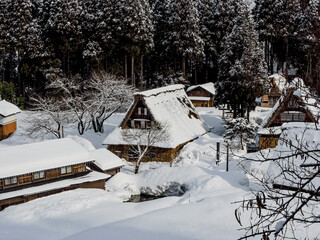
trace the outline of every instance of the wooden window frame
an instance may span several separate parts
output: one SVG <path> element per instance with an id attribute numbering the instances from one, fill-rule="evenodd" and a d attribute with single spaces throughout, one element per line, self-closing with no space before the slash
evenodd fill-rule
<path id="1" fill-rule="evenodd" d="M 35 180 L 44 179 L 45 177 L 45 171 L 39 171 L 34 173 L 33 174 L 33 180 Z"/>
<path id="2" fill-rule="evenodd" d="M 72 166 L 63 166 L 65 167 L 61 167 L 60 170 L 60 174 L 63 175 L 69 174 L 72 173 Z"/>
<path id="3" fill-rule="evenodd" d="M 18 179 L 17 176 L 13 176 L 15 177 L 9 177 L 4 179 L 4 186 L 14 185 L 18 183 Z M 9 179 L 9 183 L 7 182 Z M 14 181 L 12 180 L 15 179 Z"/>

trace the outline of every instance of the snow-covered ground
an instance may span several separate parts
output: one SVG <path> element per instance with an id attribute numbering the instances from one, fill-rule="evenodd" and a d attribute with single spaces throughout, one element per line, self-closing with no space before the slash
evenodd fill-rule
<path id="1" fill-rule="evenodd" d="M 221 149 L 221 162 L 216 165 L 216 142 L 223 142 L 224 122 L 221 118 L 222 112 L 213 108 L 199 108 L 198 111 L 202 117 L 212 129 L 210 133 L 206 134 L 185 146 L 171 167 L 166 163 L 146 163 L 141 166 L 140 173 L 135 176 L 132 172 L 132 164 L 127 164 L 122 171 L 106 183 L 106 191 L 95 189 L 79 189 L 41 198 L 19 205 L 9 207 L 0 212 L 0 239 L 10 240 L 15 239 L 70 239 L 74 240 L 89 239 L 140 239 L 169 239 L 176 240 L 183 239 L 187 240 L 196 239 L 237 239 L 243 234 L 236 229 L 240 227 L 234 216 L 234 211 L 239 205 L 230 203 L 241 199 L 250 192 L 249 187 L 249 181 L 246 175 L 239 170 L 236 157 L 230 159 L 229 173 L 225 171 L 225 148 Z M 18 130 L 8 139 L 0 142 L 0 147 L 28 143 L 40 140 L 31 139 L 23 135 L 24 119 L 32 113 L 24 111 L 18 117 Z M 123 113 L 111 118 L 105 125 L 105 134 L 96 134 L 88 130 L 83 137 L 89 140 L 97 148 L 101 147 L 102 141 L 123 118 Z M 138 203 L 124 202 L 134 195 L 142 193 L 160 195 L 167 191 L 176 191 L 180 190 L 186 191 L 182 196 L 166 197 L 151 201 Z M 66 128 L 66 135 L 77 135 L 76 129 Z M 257 118 L 260 112 L 252 114 L 253 118 Z"/>

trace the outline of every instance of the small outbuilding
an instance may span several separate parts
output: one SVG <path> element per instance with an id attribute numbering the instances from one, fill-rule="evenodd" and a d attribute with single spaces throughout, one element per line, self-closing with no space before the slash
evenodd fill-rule
<path id="1" fill-rule="evenodd" d="M 200 85 L 190 86 L 187 90 L 187 94 L 189 98 L 195 107 L 213 107 L 214 105 L 214 98 L 216 94 L 216 91 L 213 83 L 211 82 Z"/>
<path id="2" fill-rule="evenodd" d="M 7 100 L 1 100 L 0 103 L 0 140 L 2 140 L 9 137 L 12 133 L 16 131 L 17 127 L 17 120 L 16 115 L 22 111 L 15 105 L 6 101 Z"/>
<path id="3" fill-rule="evenodd" d="M 134 101 L 125 116 L 119 127 L 112 131 L 103 142 L 103 145 L 107 145 L 108 149 L 120 157 L 132 161 L 136 161 L 136 158 L 132 151 L 133 146 L 137 146 L 139 139 L 128 141 L 123 137 L 123 132 L 130 129 L 136 132 L 136 136 L 143 136 L 154 126 L 165 123 L 166 127 L 164 131 L 167 138 L 150 146 L 152 154 L 144 157 L 141 161 L 160 161 L 171 162 L 177 153 L 184 145 L 193 140 L 206 133 L 210 129 L 200 117 L 195 108 L 187 96 L 183 85 L 179 84 L 141 92 L 134 93 Z"/>

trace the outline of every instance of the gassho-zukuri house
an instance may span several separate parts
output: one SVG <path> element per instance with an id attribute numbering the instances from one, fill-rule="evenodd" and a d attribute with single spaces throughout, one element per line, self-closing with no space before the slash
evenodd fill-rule
<path id="1" fill-rule="evenodd" d="M 135 144 L 134 142 L 127 142 L 123 137 L 123 132 L 127 129 L 136 129 L 136 131 L 147 131 L 152 125 L 165 123 L 166 127 L 165 130 L 167 139 L 157 143 L 152 146 L 153 156 L 146 156 L 141 161 L 160 161 L 171 162 L 177 153 L 184 145 L 202 135 L 206 133 L 209 129 L 201 118 L 188 98 L 184 89 L 184 85 L 177 84 L 156 89 L 140 92 L 134 94 L 134 101 L 120 125 L 109 134 L 102 144 L 107 145 L 108 149 L 117 155 L 129 161 L 136 161 L 135 157 L 131 153 L 131 146 Z"/>
<path id="2" fill-rule="evenodd" d="M 0 103 L 0 140 L 2 140 L 8 138 L 12 133 L 16 131 L 17 127 L 17 120 L 16 115 L 22 111 L 15 105 L 6 101 L 7 100 L 1 100 Z"/>
<path id="3" fill-rule="evenodd" d="M 100 149 L 89 151 L 78 143 L 68 137 L 64 139 L 60 139 L 3 148 L 0 148 L 0 161 L 1 165 L 0 172 L 0 211 L 8 206 L 26 202 L 41 197 L 61 192 L 78 188 L 96 188 L 105 189 L 105 181 L 112 176 L 106 172 L 114 174 L 123 166 L 122 160 L 113 154 L 106 153 L 106 149 Z M 93 166 L 97 169 L 93 170 Z"/>
<path id="4" fill-rule="evenodd" d="M 286 123 L 318 123 L 319 119 L 320 108 L 319 99 L 318 95 L 314 92 L 312 93 L 304 84 L 302 79 L 296 78 L 289 84 L 288 84 L 284 92 L 274 106 L 268 113 L 263 121 L 261 125 L 263 127 L 258 131 L 259 137 L 259 149 L 274 148 L 277 144 L 279 138 L 282 132 L 283 127 L 280 127 Z"/>
<path id="5" fill-rule="evenodd" d="M 213 83 L 211 82 L 200 85 L 190 86 L 186 91 L 189 98 L 195 107 L 213 107 L 214 105 L 214 98 L 216 94 L 216 91 Z"/>

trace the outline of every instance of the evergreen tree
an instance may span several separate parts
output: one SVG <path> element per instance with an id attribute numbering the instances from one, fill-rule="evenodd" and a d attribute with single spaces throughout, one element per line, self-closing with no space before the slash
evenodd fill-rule
<path id="1" fill-rule="evenodd" d="M 263 84 L 267 77 L 266 67 L 263 57 L 263 53 L 259 43 L 257 34 L 254 29 L 254 24 L 249 12 L 247 4 L 243 1 L 233 1 L 237 10 L 238 15 L 234 20 L 234 25 L 231 32 L 224 36 L 222 44 L 222 51 L 218 61 L 220 71 L 219 72 L 219 80 L 216 84 L 217 90 L 216 102 L 222 104 L 227 104 L 231 105 L 235 117 L 239 115 L 243 117 L 246 110 L 247 112 L 247 118 L 249 118 L 249 112 L 254 104 L 255 98 L 262 95 L 263 89 Z"/>
<path id="2" fill-rule="evenodd" d="M 187 78 L 186 71 L 186 63 L 189 59 L 194 61 L 203 56 L 203 47 L 204 43 L 200 36 L 199 23 L 199 15 L 194 0 L 175 0 L 172 5 L 173 9 L 173 28 L 172 41 L 177 53 L 181 58 L 182 62 L 182 69 L 184 77 Z"/>
<path id="3" fill-rule="evenodd" d="M 68 77 L 71 73 L 72 67 L 77 67 L 81 66 L 78 61 L 78 57 L 77 53 L 82 55 L 81 49 L 81 45 L 83 41 L 82 35 L 82 31 L 80 23 L 79 24 L 81 9 L 78 0 L 51 0 L 46 3 L 47 13 L 43 16 L 48 18 L 45 25 L 45 36 L 49 43 L 53 48 L 55 53 L 59 58 L 62 63 L 63 71 Z M 72 59 L 74 64 L 71 67 Z M 81 68 L 77 70 L 81 72 Z"/>

